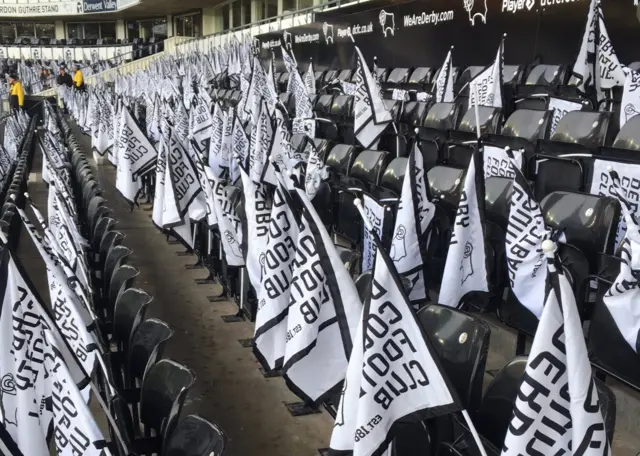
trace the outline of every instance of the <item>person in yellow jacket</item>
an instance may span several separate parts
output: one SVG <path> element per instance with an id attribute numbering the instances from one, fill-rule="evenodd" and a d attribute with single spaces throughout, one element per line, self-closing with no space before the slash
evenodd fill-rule
<path id="1" fill-rule="evenodd" d="M 78 64 L 77 63 L 74 67 L 73 86 L 77 89 L 83 89 L 84 87 L 84 79 L 83 74 Z"/>
<path id="2" fill-rule="evenodd" d="M 21 82 L 20 82 L 15 74 L 11 74 L 8 79 L 10 84 L 9 99 L 9 104 L 12 110 L 18 110 L 23 108 L 24 104 L 24 89 Z"/>

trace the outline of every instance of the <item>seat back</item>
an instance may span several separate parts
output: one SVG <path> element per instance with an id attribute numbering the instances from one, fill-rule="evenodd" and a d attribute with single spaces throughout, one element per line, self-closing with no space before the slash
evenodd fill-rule
<path id="1" fill-rule="evenodd" d="M 145 318 L 147 307 L 151 302 L 153 298 L 143 290 L 135 288 L 129 288 L 122 293 L 117 299 L 114 310 L 113 329 L 112 333 L 114 340 L 122 345 L 124 353 L 127 353 L 130 336 Z"/>
<path id="2" fill-rule="evenodd" d="M 546 138 L 551 117 L 551 111 L 544 111 L 528 109 L 518 109 L 509 116 L 502 129 L 502 135 L 513 138 L 521 138 L 531 142 Z"/>
<path id="3" fill-rule="evenodd" d="M 108 288 L 107 301 L 105 304 L 107 310 L 107 314 L 110 315 L 120 294 L 125 290 L 131 287 L 134 280 L 140 273 L 138 269 L 130 265 L 123 265 L 115 270 Z"/>
<path id="4" fill-rule="evenodd" d="M 129 374 L 133 379 L 142 379 L 149 360 L 153 352 L 156 347 L 164 347 L 164 344 L 173 336 L 173 331 L 168 324 L 161 320 L 153 318 L 150 318 L 143 321 L 138 327 L 133 329 L 129 344 L 130 350 L 127 357 L 128 361 L 127 363 Z"/>
<path id="5" fill-rule="evenodd" d="M 463 405 L 472 414 L 479 408 L 482 394 L 482 387 L 491 331 L 489 325 L 482 320 L 452 308 L 433 304 L 422 308 L 418 311 L 417 316 L 421 326 L 436 352 L 444 370 L 456 390 Z"/>
<path id="6" fill-rule="evenodd" d="M 357 157 L 352 166 L 350 172 L 350 176 L 366 184 L 369 190 L 370 191 L 379 184 L 383 174 L 387 166 L 391 159 L 391 155 L 387 151 L 369 150 L 363 150 Z"/>
<path id="7" fill-rule="evenodd" d="M 223 454 L 227 440 L 226 436 L 221 428 L 199 416 L 195 415 L 188 415 L 179 422 L 171 434 L 164 436 L 163 450 L 161 454 L 164 456 L 219 456 Z"/>
<path id="8" fill-rule="evenodd" d="M 408 158 L 404 157 L 399 157 L 392 160 L 386 168 L 380 181 L 379 187 L 385 190 L 379 194 L 380 198 L 400 197 L 407 166 Z"/>
<path id="9" fill-rule="evenodd" d="M 108 290 L 109 284 L 110 286 L 112 276 L 115 270 L 120 266 L 127 263 L 127 258 L 134 252 L 127 247 L 122 245 L 117 245 L 108 252 L 105 262 L 102 276 L 103 280 L 104 288 Z"/>
<path id="10" fill-rule="evenodd" d="M 566 238 L 566 243 L 574 246 L 586 255 L 595 272 L 599 253 L 612 253 L 614 246 L 620 214 L 620 208 L 617 200 L 609 197 L 562 191 L 550 193 L 541 201 L 540 205 L 546 224 L 553 229 L 563 230 Z"/>
<path id="11" fill-rule="evenodd" d="M 195 375 L 192 370 L 181 364 L 169 359 L 162 359 L 150 367 L 145 373 L 141 389 L 140 400 L 140 416 L 141 422 L 158 433 L 158 435 L 171 434 L 178 418 L 187 393 L 195 382 Z"/>
<path id="12" fill-rule="evenodd" d="M 424 120 L 423 125 L 425 127 L 443 131 L 447 131 L 455 129 L 457 127 L 460 113 L 460 106 L 454 103 L 444 102 L 442 103 L 435 103 L 429 110 Z"/>
<path id="13" fill-rule="evenodd" d="M 576 144 L 592 150 L 604 145 L 607 136 L 611 118 L 611 112 L 598 112 L 572 111 L 565 114 L 560 120 L 555 130 L 550 138 L 551 141 Z M 549 148 L 545 145 L 543 152 Z"/>
<path id="14" fill-rule="evenodd" d="M 478 106 L 478 115 L 477 119 L 475 109 L 471 109 L 466 112 L 463 117 L 458 128 L 459 131 L 470 133 L 477 136 L 477 125 L 479 120 L 481 136 L 499 133 L 499 129 L 502 117 L 502 112 L 501 108 L 490 107 L 486 106 Z"/>

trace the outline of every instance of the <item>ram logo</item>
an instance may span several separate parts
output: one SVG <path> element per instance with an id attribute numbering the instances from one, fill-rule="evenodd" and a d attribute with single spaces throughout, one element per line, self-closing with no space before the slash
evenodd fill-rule
<path id="1" fill-rule="evenodd" d="M 379 18 L 380 24 L 382 28 L 383 34 L 385 38 L 388 37 L 389 32 L 393 37 L 395 34 L 395 17 L 394 13 L 388 13 L 383 10 L 381 10 L 379 14 Z"/>
<path id="2" fill-rule="evenodd" d="M 464 0 L 464 8 L 468 13 L 470 22 L 472 26 L 474 26 L 476 17 L 479 17 L 482 23 L 486 25 L 487 7 L 487 0 Z"/>
<path id="3" fill-rule="evenodd" d="M 323 32 L 325 39 L 326 44 L 330 44 L 329 43 L 333 44 L 334 40 L 334 26 L 329 24 L 325 21 L 323 24 Z"/>

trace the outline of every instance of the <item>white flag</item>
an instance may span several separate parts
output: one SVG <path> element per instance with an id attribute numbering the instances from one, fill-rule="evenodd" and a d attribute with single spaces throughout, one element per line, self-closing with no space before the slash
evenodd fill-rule
<path id="1" fill-rule="evenodd" d="M 599 456 L 611 454 L 597 391 L 593 378 L 580 318 L 571 287 L 566 277 L 549 262 L 549 280 L 551 285 L 531 348 L 526 369 L 515 405 L 512 419 L 503 446 L 502 455 L 511 456 L 532 454 L 563 455 Z"/>
<path id="2" fill-rule="evenodd" d="M 640 73 L 629 68 L 625 68 L 626 75 L 622 97 L 621 104 L 619 125 L 621 129 L 632 117 L 640 113 Z"/>
<path id="3" fill-rule="evenodd" d="M 392 120 L 392 118 L 383 101 L 380 89 L 373 76 L 358 46 L 355 46 L 358 58 L 355 79 L 357 90 L 355 95 L 354 110 L 354 128 L 356 137 L 359 143 L 366 149 L 376 148 L 380 138 L 387 126 Z"/>
<path id="4" fill-rule="evenodd" d="M 541 316 L 545 300 L 545 290 L 547 266 L 547 260 L 542 250 L 542 242 L 550 238 L 551 233 L 546 227 L 540 207 L 519 167 L 512 161 L 512 173 L 514 173 L 506 238 L 506 256 L 511 290 L 521 304 L 532 312 L 537 318 Z"/>
<path id="5" fill-rule="evenodd" d="M 230 137 L 232 130 L 232 122 L 220 105 L 215 103 L 212 122 L 212 131 L 208 159 L 209 166 L 214 172 L 217 177 L 220 177 L 225 169 L 229 168 L 229 159 L 228 155 L 223 155 L 225 148 L 223 146 L 225 137 Z"/>
<path id="6" fill-rule="evenodd" d="M 263 100 L 259 105 L 259 113 L 255 124 L 252 131 L 251 142 L 251 151 L 249 155 L 249 174 L 252 180 L 257 184 L 262 182 L 265 169 L 273 144 L 275 138 L 273 126 L 268 107 Z"/>
<path id="7" fill-rule="evenodd" d="M 380 245 L 373 274 L 371 300 L 364 307 L 357 331 L 329 448 L 338 451 L 352 451 L 353 456 L 381 455 L 394 437 L 390 432 L 394 423 L 412 413 L 419 414 L 415 418 L 421 420 L 457 411 L 461 408 L 450 386 L 444 377 L 434 354 L 418 323 L 389 257 Z"/>
<path id="8" fill-rule="evenodd" d="M 502 73 L 504 58 L 504 38 L 502 38 L 498 50 L 496 57 L 492 65 L 488 67 L 478 74 L 469 84 L 469 109 L 472 109 L 476 101 L 476 95 L 478 98 L 478 106 L 503 107 L 502 94 Z"/>
<path id="9" fill-rule="evenodd" d="M 549 97 L 548 110 L 552 111 L 552 115 L 551 124 L 549 128 L 550 135 L 553 135 L 560 121 L 568 112 L 579 111 L 583 108 L 582 104 L 578 102 L 563 99 L 555 97 Z"/>
<path id="10" fill-rule="evenodd" d="M 355 333 L 362 307 L 354 283 L 339 256 L 333 243 L 320 218 L 303 190 L 295 188 L 296 196 L 303 206 L 297 250 L 293 266 L 293 273 L 290 288 L 290 302 L 287 323 L 287 337 L 284 360 L 285 379 L 290 389 L 307 403 L 317 403 L 323 400 L 325 395 L 344 379 Z"/>
<path id="11" fill-rule="evenodd" d="M 373 227 L 378 237 L 382 237 L 385 214 L 385 206 L 379 203 L 370 196 L 365 194 L 363 197 L 363 203 L 365 214 Z M 363 225 L 363 236 L 362 263 L 361 270 L 365 272 L 373 269 L 377 249 L 377 245 L 374 241 L 371 233 L 367 227 Z"/>
<path id="12" fill-rule="evenodd" d="M 121 127 L 122 131 L 117 148 L 119 154 L 116 178 L 116 188 L 129 203 L 134 204 L 137 196 L 142 188 L 142 183 L 141 178 L 147 174 L 153 171 L 157 160 L 157 152 L 138 125 L 127 108 L 123 108 L 123 117 L 124 121 Z"/>
<path id="13" fill-rule="evenodd" d="M 435 213 L 435 206 L 429 199 L 427 191 L 427 183 L 422 154 L 419 149 L 414 148 L 408 160 L 398 207 L 390 252 L 390 256 L 398 273 L 409 280 L 410 288 L 407 292 L 411 303 L 423 302 L 427 297 L 425 269 L 426 263 L 424 259 L 425 251 L 428 240 L 427 234 Z"/>
<path id="14" fill-rule="evenodd" d="M 438 73 L 434 86 L 435 98 L 435 102 L 453 102 L 454 100 L 453 82 L 454 82 L 453 76 L 452 57 L 452 50 L 450 49 L 441 68 Z"/>
<path id="15" fill-rule="evenodd" d="M 221 180 L 218 180 L 214 185 L 213 191 L 219 231 L 221 236 L 221 240 L 227 264 L 231 266 L 244 266 L 244 256 L 242 250 L 242 223 L 237 214 L 235 208 L 230 199 Z"/>
<path id="16" fill-rule="evenodd" d="M 465 296 L 471 292 L 488 292 L 484 229 L 481 211 L 484 195 L 478 193 L 477 180 L 483 179 L 483 173 L 476 173 L 477 152 L 475 152 L 469 164 L 454 223 L 453 231 L 447 255 L 438 302 L 451 307 L 458 307 Z"/>
<path id="17" fill-rule="evenodd" d="M 262 270 L 260 291 L 257 295 L 258 301 L 254 339 L 254 352 L 265 369 L 271 371 L 282 368 L 287 336 L 287 316 L 289 309 L 292 273 L 299 231 L 297 220 L 291 205 L 291 197 L 284 185 L 278 182 L 275 192 L 270 216 L 269 235 L 264 259 L 259 262 L 264 265 Z"/>
<path id="18" fill-rule="evenodd" d="M 247 241 L 246 264 L 250 281 L 258 296 L 261 288 L 261 279 L 264 269 L 265 253 L 267 249 L 267 245 L 270 222 L 270 215 L 271 209 L 266 186 L 263 184 L 255 184 L 241 166 L 240 169 L 245 201 L 245 209 L 247 233 Z"/>
<path id="19" fill-rule="evenodd" d="M 304 75 L 304 84 L 307 90 L 307 93 L 311 96 L 316 96 L 316 86 L 315 73 L 312 59 L 309 64 L 307 72 Z"/>
<path id="20" fill-rule="evenodd" d="M 620 185 L 620 180 L 618 174 L 613 171 L 611 177 L 613 194 L 618 197 L 626 224 L 626 235 L 619 248 L 621 260 L 620 267 L 620 272 L 603 298 L 604 303 L 614 320 L 623 337 L 636 352 L 640 354 L 640 315 L 637 304 L 640 297 L 640 285 L 637 278 L 640 270 L 640 226 L 633 208 Z"/>

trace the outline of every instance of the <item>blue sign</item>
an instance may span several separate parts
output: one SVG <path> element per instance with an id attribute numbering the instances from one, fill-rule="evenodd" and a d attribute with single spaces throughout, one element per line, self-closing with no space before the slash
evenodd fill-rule
<path id="1" fill-rule="evenodd" d="M 117 11 L 117 4 L 116 0 L 83 0 L 83 12 L 86 14 L 108 12 Z"/>

